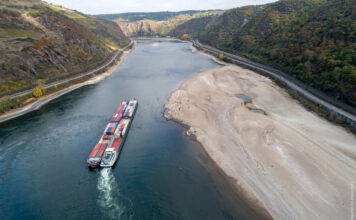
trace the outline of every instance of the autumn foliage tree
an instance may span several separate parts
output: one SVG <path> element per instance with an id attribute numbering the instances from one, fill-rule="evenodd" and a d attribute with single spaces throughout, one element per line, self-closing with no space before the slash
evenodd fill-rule
<path id="1" fill-rule="evenodd" d="M 231 53 L 235 53 L 282 70 L 294 77 L 315 88 L 324 92 L 328 95 L 356 107 L 356 25 L 355 18 L 356 4 L 350 0 L 281 0 L 274 3 L 261 6 L 248 6 L 229 10 L 203 27 L 198 28 L 197 24 L 204 23 L 196 20 L 179 26 L 180 30 L 174 30 L 178 33 L 184 31 L 199 39 L 203 43 Z"/>
<path id="2" fill-rule="evenodd" d="M 183 34 L 182 37 L 183 40 L 191 40 L 191 36 L 188 34 Z"/>
<path id="3" fill-rule="evenodd" d="M 43 80 L 38 80 L 37 83 L 37 87 L 35 87 L 33 91 L 33 95 L 35 98 L 39 98 L 43 96 L 45 92 L 44 85 L 44 84 Z"/>
<path id="4" fill-rule="evenodd" d="M 33 96 L 36 98 L 40 98 L 42 96 L 42 92 L 40 88 L 36 87 L 37 88 L 34 88 L 33 92 Z"/>

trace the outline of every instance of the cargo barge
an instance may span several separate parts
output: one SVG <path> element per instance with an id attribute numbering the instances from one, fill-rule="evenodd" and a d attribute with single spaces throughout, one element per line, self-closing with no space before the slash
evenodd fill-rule
<path id="1" fill-rule="evenodd" d="M 110 121 L 110 122 L 105 129 L 104 133 L 99 141 L 95 146 L 92 151 L 87 162 L 88 168 L 105 167 L 109 167 L 113 166 L 116 162 L 119 156 L 122 149 L 130 128 L 132 121 L 137 109 L 138 104 L 137 100 L 132 100 L 128 101 L 122 101 L 120 107 L 119 106 Z"/>

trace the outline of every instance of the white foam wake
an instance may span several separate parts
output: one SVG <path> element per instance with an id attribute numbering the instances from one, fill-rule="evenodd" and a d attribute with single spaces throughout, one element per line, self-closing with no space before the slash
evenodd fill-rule
<path id="1" fill-rule="evenodd" d="M 97 202 L 102 212 L 106 219 L 131 219 L 131 214 L 127 215 L 128 213 L 126 207 L 131 208 L 133 203 L 129 200 L 128 200 L 123 197 L 121 197 L 119 189 L 116 183 L 115 178 L 112 172 L 111 173 L 111 168 L 105 168 L 100 171 L 100 175 L 98 181 L 97 187 L 99 191 L 99 196 Z M 128 204 L 124 204 L 128 202 Z"/>

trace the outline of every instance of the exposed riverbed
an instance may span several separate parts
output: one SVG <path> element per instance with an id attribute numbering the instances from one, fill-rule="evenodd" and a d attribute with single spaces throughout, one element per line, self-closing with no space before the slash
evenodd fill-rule
<path id="1" fill-rule="evenodd" d="M 236 187 L 250 199 L 252 205 L 264 206 L 274 219 L 353 219 L 355 208 L 354 198 L 355 194 L 354 186 L 356 178 L 356 136 L 343 128 L 329 122 L 304 108 L 295 100 L 290 98 L 288 94 L 269 79 L 251 71 L 235 66 L 230 65 L 220 68 L 198 73 L 187 80 L 172 94 L 167 105 L 166 116 L 181 122 L 189 127 L 188 134 L 194 134 L 204 147 L 208 153 L 227 174 L 236 180 Z"/>
<path id="2" fill-rule="evenodd" d="M 198 143 L 184 135 L 184 130 L 181 126 L 162 117 L 163 106 L 167 101 L 171 93 L 187 78 L 197 72 L 218 67 L 211 59 L 191 51 L 190 44 L 176 41 L 150 40 L 139 40 L 136 48 L 128 55 L 120 68 L 100 83 L 86 86 L 71 92 L 43 106 L 38 110 L 15 119 L 0 124 L 0 219 L 150 219 L 242 219 L 259 218 L 249 206 L 234 193 L 235 189 L 210 159 Z M 86 166 L 86 159 L 99 138 L 121 99 L 138 98 L 139 107 L 118 163 L 113 169 L 89 171 Z"/>

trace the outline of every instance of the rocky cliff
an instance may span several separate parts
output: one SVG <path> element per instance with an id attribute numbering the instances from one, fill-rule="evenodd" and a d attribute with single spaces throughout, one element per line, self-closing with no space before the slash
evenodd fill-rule
<path id="1" fill-rule="evenodd" d="M 138 21 L 128 22 L 122 21 L 118 22 L 118 24 L 123 31 L 126 36 L 153 36 L 158 34 L 158 30 L 156 22 L 148 20 L 142 20 Z"/>
<path id="2" fill-rule="evenodd" d="M 38 79 L 48 80 L 70 73 L 84 71 L 102 63 L 113 51 L 127 44 L 129 41 L 116 23 L 92 16 L 90 16 L 68 9 L 48 4 L 44 2 L 35 0 L 19 1 L 0 1 L 0 95 L 19 89 L 27 87 Z"/>
<path id="3" fill-rule="evenodd" d="M 220 10 L 214 10 L 212 11 L 193 11 L 171 12 L 163 12 L 141 13 L 126 13 L 120 14 L 102 15 L 98 15 L 101 17 L 110 19 L 118 23 L 124 33 L 128 36 L 152 36 L 156 35 L 165 36 L 172 30 L 176 27 L 192 19 L 209 17 L 214 15 L 218 15 L 224 12 Z"/>

